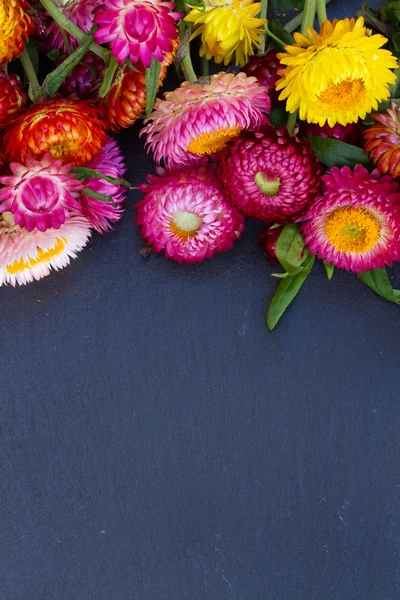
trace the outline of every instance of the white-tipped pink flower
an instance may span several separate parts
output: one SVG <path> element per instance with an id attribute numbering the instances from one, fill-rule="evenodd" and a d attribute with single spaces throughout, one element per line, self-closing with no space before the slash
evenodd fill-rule
<path id="1" fill-rule="evenodd" d="M 71 173 L 72 165 L 63 165 L 61 160 L 53 161 L 52 154 L 48 153 L 39 161 L 31 157 L 27 157 L 25 166 L 18 163 L 11 163 L 10 168 L 13 175 L 0 177 L 0 182 L 4 187 L 0 188 L 0 214 L 9 211 L 14 215 L 15 223 L 31 231 L 36 228 L 43 231 L 51 227 L 57 229 L 62 225 L 72 212 L 81 212 L 81 206 L 77 199 L 84 186 L 81 182 L 77 181 Z"/>
<path id="2" fill-rule="evenodd" d="M 103 4 L 101 0 L 69 0 L 65 2 L 59 0 L 55 2 L 66 17 L 76 25 L 83 31 L 87 33 L 91 30 L 94 24 L 95 14 L 99 7 Z M 68 52 L 64 37 L 58 24 L 53 20 L 47 29 L 46 36 L 47 45 L 51 48 L 57 48 L 63 53 Z M 79 42 L 71 34 L 65 33 L 68 42 L 72 52 L 79 46 Z"/>
<path id="3" fill-rule="evenodd" d="M 126 196 L 126 187 L 121 185 L 114 184 L 99 178 L 92 178 L 84 181 L 85 187 L 93 191 L 113 198 L 113 203 L 103 202 L 86 194 L 82 194 L 80 200 L 82 207 L 83 214 L 88 218 L 93 228 L 100 233 L 109 230 L 112 223 L 116 222 L 120 219 L 123 212 L 122 204 Z M 109 177 L 116 178 L 121 178 L 125 171 L 124 161 L 119 147 L 116 141 L 110 137 L 99 156 L 85 166 L 86 167 L 97 171 Z"/>
<path id="4" fill-rule="evenodd" d="M 148 183 L 139 185 L 139 189 L 145 193 L 145 198 L 135 206 L 138 213 L 136 221 L 141 227 L 141 234 L 157 253 L 165 249 L 165 256 L 180 263 L 189 263 L 200 262 L 218 252 L 226 251 L 232 247 L 234 241 L 239 238 L 244 228 L 244 216 L 228 202 L 212 169 L 190 169 L 179 172 L 166 172 L 160 170 L 161 176 L 148 176 Z"/>
<path id="5" fill-rule="evenodd" d="M 181 168 L 185 165 L 201 164 L 208 155 L 212 155 L 224 149 L 227 143 L 239 135 L 243 130 L 256 129 L 269 122 L 264 113 L 270 112 L 270 102 L 266 88 L 260 85 L 254 77 L 248 77 L 243 73 L 236 74 L 221 72 L 211 77 L 210 83 L 202 84 L 185 82 L 174 91 L 165 93 L 165 100 L 157 99 L 154 111 L 147 120 L 147 124 L 140 132 L 147 135 L 146 147 L 153 152 L 154 159 L 159 163 L 163 160 L 167 168 Z"/>
<path id="6" fill-rule="evenodd" d="M 89 221 L 83 216 L 79 214 L 74 214 L 58 229 L 51 228 L 43 232 L 38 230 L 30 231 L 15 224 L 13 216 L 9 211 L 0 216 L 0 285 L 9 284 L 13 286 L 18 284 L 22 285 L 42 278 L 50 274 L 51 269 L 58 270 L 63 268 L 69 264 L 71 258 L 75 258 L 77 253 L 86 245 L 91 234 Z"/>
<path id="7" fill-rule="evenodd" d="M 150 66 L 152 58 L 162 63 L 165 52 L 173 51 L 172 40 L 176 39 L 178 35 L 175 23 L 184 15 L 172 11 L 176 5 L 171 2 L 165 2 L 161 0 L 149 0 L 142 2 L 134 0 L 106 0 L 103 4 L 104 9 L 96 13 L 95 22 L 99 27 L 94 35 L 97 42 L 101 44 L 108 43 L 117 60 L 121 64 L 129 57 L 131 62 L 135 63 L 141 60 L 146 67 Z"/>

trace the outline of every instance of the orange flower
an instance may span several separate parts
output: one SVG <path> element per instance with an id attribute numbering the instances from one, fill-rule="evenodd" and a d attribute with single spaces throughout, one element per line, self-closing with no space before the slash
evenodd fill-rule
<path id="1" fill-rule="evenodd" d="M 54 159 L 60 159 L 65 163 L 71 163 L 76 166 L 81 166 L 90 161 L 99 154 L 106 141 L 105 125 L 101 118 L 100 110 L 89 103 L 72 98 L 64 99 L 59 96 L 51 100 L 32 105 L 28 110 L 20 115 L 7 129 L 3 141 L 3 151 L 7 161 L 23 163 L 28 155 L 41 159 L 46 152 L 50 152 Z"/>
<path id="2" fill-rule="evenodd" d="M 128 128 L 144 113 L 146 105 L 146 96 L 145 69 L 142 63 L 138 63 L 134 66 L 138 71 L 134 71 L 127 66 L 121 66 L 117 71 L 111 88 L 107 96 L 99 102 L 104 112 L 108 127 L 111 131 L 118 131 L 122 128 Z M 160 88 L 166 75 L 168 66 L 173 62 L 176 51 L 179 45 L 179 40 L 172 40 L 173 47 L 173 51 L 165 54 L 163 60 L 159 77 L 159 86 Z"/>
<path id="3" fill-rule="evenodd" d="M 29 34 L 33 32 L 33 25 L 29 16 L 25 13 L 24 9 L 28 8 L 27 3 L 23 0 L 0 0 L 0 65 L 10 61 L 14 58 L 18 57 L 25 47 L 25 42 L 28 38 Z"/>

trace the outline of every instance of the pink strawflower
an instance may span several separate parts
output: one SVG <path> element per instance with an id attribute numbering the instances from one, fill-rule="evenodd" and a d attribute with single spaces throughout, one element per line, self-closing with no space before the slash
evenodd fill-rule
<path id="1" fill-rule="evenodd" d="M 243 73 L 236 74 L 221 72 L 212 76 L 210 83 L 201 84 L 185 82 L 175 90 L 164 94 L 165 100 L 158 99 L 155 103 L 155 109 L 146 121 L 147 125 L 142 129 L 141 134 L 146 133 L 147 137 L 146 146 L 153 152 L 155 160 L 159 163 L 163 160 L 168 168 L 181 168 L 185 165 L 202 163 L 207 155 L 212 155 L 224 149 L 227 143 L 239 135 L 242 130 L 255 129 L 269 122 L 264 113 L 268 113 L 270 109 L 270 101 L 265 87 L 259 85 L 255 77 L 248 77 Z"/>
<path id="2" fill-rule="evenodd" d="M 38 280 L 50 274 L 51 269 L 58 270 L 68 265 L 71 258 L 75 258 L 77 253 L 86 245 L 91 234 L 89 221 L 81 214 L 72 214 L 68 220 L 58 229 L 50 228 L 43 232 L 38 230 L 30 231 L 15 224 L 13 216 L 9 211 L 1 215 L 0 220 L 0 285 L 9 284 L 13 286 L 17 284 L 23 285 L 34 280 Z"/>
<path id="3" fill-rule="evenodd" d="M 24 165 L 15 162 L 10 164 L 12 175 L 0 177 L 0 182 L 4 187 L 0 188 L 0 214 L 10 210 L 17 224 L 31 231 L 36 228 L 43 231 L 51 227 L 58 229 L 62 225 L 72 212 L 81 212 L 81 207 L 77 199 L 84 186 L 81 182 L 77 181 L 71 171 L 72 165 L 63 165 L 61 160 L 54 161 L 50 153 L 46 153 L 40 161 L 28 156 Z"/>
<path id="4" fill-rule="evenodd" d="M 146 67 L 150 66 L 153 56 L 158 62 L 163 62 L 164 54 L 173 50 L 172 41 L 177 39 L 178 34 L 175 24 L 183 15 L 172 11 L 176 5 L 171 2 L 166 2 L 159 0 L 149 0 L 142 2 L 134 0 L 106 0 L 102 4 L 104 8 L 96 14 L 95 21 L 99 28 L 93 35 L 99 44 L 109 43 L 113 54 L 121 65 L 129 57 L 131 62 L 135 63 L 141 60 Z"/>
<path id="5" fill-rule="evenodd" d="M 320 259 L 324 258 L 328 264 L 332 263 L 339 268 L 359 272 L 382 268 L 400 258 L 400 185 L 389 176 L 380 176 L 379 171 L 375 169 L 370 175 L 364 167 L 357 165 L 352 172 L 349 167 L 332 168 L 331 172 L 323 177 L 323 195 L 318 197 L 310 206 L 305 216 L 302 231 L 305 242 L 312 254 L 316 254 Z"/>
<path id="6" fill-rule="evenodd" d="M 302 214 L 308 205 L 319 192 L 321 167 L 319 162 L 308 141 L 303 142 L 294 136 L 290 136 L 285 126 L 276 130 L 268 126 L 263 131 L 245 134 L 234 141 L 224 154 L 218 168 L 218 173 L 225 191 L 233 203 L 243 212 L 250 217 L 272 223 L 277 222 L 282 223 L 293 220 Z"/>
<path id="7" fill-rule="evenodd" d="M 96 12 L 103 3 L 102 0 L 70 0 L 66 2 L 58 0 L 54 2 L 59 8 L 65 16 L 81 29 L 84 33 L 89 33 L 94 24 Z M 48 47 L 57 49 L 64 53 L 69 52 L 58 24 L 53 20 L 47 30 L 46 36 Z M 71 52 L 76 50 L 80 43 L 70 34 L 66 33 Z"/>
<path id="8" fill-rule="evenodd" d="M 76 94 L 80 99 L 85 100 L 93 98 L 96 94 L 100 85 L 101 79 L 104 73 L 105 69 L 104 61 L 98 56 L 90 52 L 84 56 L 82 60 L 72 71 L 63 82 L 60 89 L 61 93 L 65 96 Z M 65 56 L 56 64 L 60 64 L 66 57 Z"/>
<path id="9" fill-rule="evenodd" d="M 86 194 L 82 194 L 80 200 L 82 207 L 83 214 L 87 217 L 94 229 L 100 233 L 111 229 L 111 223 L 117 222 L 120 219 L 123 212 L 122 204 L 125 199 L 127 187 L 111 183 L 99 178 L 91 178 L 84 181 L 85 188 L 88 188 L 94 191 L 113 198 L 113 203 L 103 202 Z M 94 159 L 91 163 L 86 164 L 85 167 L 98 171 L 109 177 L 116 178 L 122 178 L 125 171 L 125 167 L 119 146 L 115 140 L 109 138 L 104 147 L 100 155 Z"/>
<path id="10" fill-rule="evenodd" d="M 353 145 L 361 147 L 363 146 L 363 131 L 362 122 L 350 123 L 344 126 L 338 123 L 331 127 L 326 123 L 325 125 L 321 126 L 315 123 L 308 123 L 303 121 L 299 123 L 299 137 L 304 137 L 317 136 L 331 138 Z"/>
<path id="11" fill-rule="evenodd" d="M 141 234 L 157 253 L 165 249 L 165 256 L 180 263 L 200 262 L 218 252 L 229 250 L 244 228 L 244 217 L 227 200 L 212 169 L 195 169 L 191 168 L 181 172 L 166 172 L 160 168 L 160 176 L 148 176 L 148 183 L 139 185 L 139 189 L 145 193 L 145 198 L 136 205 L 137 214 L 136 222 L 141 225 Z"/>

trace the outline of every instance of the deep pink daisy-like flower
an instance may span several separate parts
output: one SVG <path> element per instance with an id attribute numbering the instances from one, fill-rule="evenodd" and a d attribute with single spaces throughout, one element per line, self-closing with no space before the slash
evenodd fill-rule
<path id="1" fill-rule="evenodd" d="M 173 50 L 172 40 L 176 40 L 178 35 L 175 23 L 184 15 L 172 11 L 176 5 L 171 2 L 166 2 L 159 0 L 149 0 L 142 2 L 134 0 L 106 0 L 103 4 L 104 9 L 96 14 L 95 21 L 99 28 L 94 35 L 97 42 L 101 44 L 109 43 L 112 52 L 121 65 L 129 56 L 131 62 L 135 63 L 141 60 L 146 67 L 150 66 L 153 56 L 157 61 L 162 62 L 165 53 Z"/>
<path id="2" fill-rule="evenodd" d="M 328 264 L 332 263 L 337 267 L 357 272 L 379 269 L 391 264 L 400 257 L 400 185 L 389 176 L 380 176 L 379 171 L 375 169 L 370 175 L 364 167 L 357 165 L 352 172 L 349 167 L 333 168 L 330 173 L 323 177 L 323 192 L 308 209 L 301 229 L 307 246 L 312 254 L 316 254 L 320 259 L 324 258 Z"/>
<path id="3" fill-rule="evenodd" d="M 141 234 L 157 253 L 165 249 L 165 256 L 180 263 L 189 263 L 200 262 L 216 253 L 230 249 L 244 228 L 244 216 L 228 202 L 212 169 L 195 169 L 191 168 L 184 171 L 166 172 L 161 169 L 161 176 L 148 176 L 148 183 L 139 185 L 139 189 L 145 193 L 145 198 L 136 204 L 137 216 L 136 221 L 141 227 Z"/>
<path id="4" fill-rule="evenodd" d="M 321 167 L 316 155 L 311 149 L 309 141 L 303 142 L 288 133 L 286 127 L 282 127 L 277 130 L 267 126 L 263 131 L 247 133 L 236 139 L 226 151 L 218 167 L 218 173 L 224 188 L 233 203 L 248 216 L 268 222 L 284 222 L 295 219 L 303 213 L 307 206 L 319 192 Z"/>
<path id="5" fill-rule="evenodd" d="M 57 0 L 55 3 L 67 18 L 80 28 L 83 32 L 88 33 L 92 28 L 94 24 L 96 12 L 102 4 L 102 0 L 69 0 L 65 2 L 61 0 Z M 64 53 L 69 51 L 66 45 L 65 40 L 60 28 L 53 20 L 47 29 L 46 36 L 46 40 L 48 47 L 57 49 Z M 71 51 L 74 51 L 79 46 L 79 42 L 67 32 L 66 35 Z"/>
<path id="6" fill-rule="evenodd" d="M 77 181 L 71 171 L 72 165 L 63 165 L 61 160 L 54 161 L 50 153 L 46 153 L 40 162 L 31 157 L 27 157 L 25 165 L 17 163 L 11 163 L 10 168 L 13 175 L 0 177 L 0 182 L 4 187 L 0 188 L 0 214 L 9 211 L 13 214 L 16 223 L 30 231 L 36 228 L 43 231 L 51 227 L 58 229 L 69 216 L 71 212 L 81 212 L 81 207 L 77 199 L 84 186 L 81 182 Z"/>
<path id="7" fill-rule="evenodd" d="M 111 229 L 111 223 L 117 222 L 120 219 L 123 212 L 122 204 L 125 199 L 127 187 L 121 185 L 117 185 L 100 178 L 91 178 L 84 181 L 85 187 L 90 189 L 95 192 L 112 197 L 113 203 L 103 202 L 86 194 L 82 194 L 80 199 L 83 214 L 87 217 L 94 229 L 100 233 Z M 125 167 L 119 146 L 115 140 L 109 138 L 99 156 L 85 166 L 86 167 L 97 171 L 109 177 L 116 178 L 122 178 L 125 171 Z"/>
<path id="8" fill-rule="evenodd" d="M 91 233 L 89 221 L 80 214 L 72 214 L 68 220 L 58 229 L 50 228 L 43 232 L 38 230 L 29 231 L 15 224 L 13 216 L 9 211 L 0 215 L 0 285 L 9 284 L 13 286 L 18 284 L 22 285 L 42 278 L 50 274 L 51 269 L 58 270 L 63 268 L 69 264 L 71 258 L 75 258 L 78 252 L 86 245 Z"/>
<path id="9" fill-rule="evenodd" d="M 146 133 L 147 137 L 146 145 L 153 153 L 155 160 L 159 163 L 163 160 L 168 168 L 179 168 L 191 164 L 201 164 L 208 155 L 213 155 L 224 149 L 227 143 L 239 135 L 242 130 L 255 129 L 269 122 L 266 115 L 270 110 L 270 101 L 266 89 L 258 83 L 255 77 L 248 77 L 243 73 L 236 74 L 221 72 L 210 78 L 210 83 L 201 84 L 185 82 L 175 90 L 164 94 L 165 100 L 156 100 L 154 111 L 146 121 L 147 125 L 142 129 L 141 134 Z"/>

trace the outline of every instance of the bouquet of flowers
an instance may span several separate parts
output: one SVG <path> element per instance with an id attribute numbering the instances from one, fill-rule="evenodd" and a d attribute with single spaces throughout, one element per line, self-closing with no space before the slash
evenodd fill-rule
<path id="1" fill-rule="evenodd" d="M 0 26 L 2 35 L 0 125 L 3 129 L 0 186 L 0 282 L 15 284 L 40 278 L 52 268 L 61 268 L 87 243 L 92 227 L 102 233 L 121 217 L 128 182 L 122 179 L 124 167 L 117 143 L 110 135 L 144 117 L 141 133 L 158 166 L 139 187 L 144 196 L 135 206 L 141 234 L 151 249 L 181 263 L 198 262 L 231 248 L 244 229 L 246 217 L 266 222 L 260 241 L 270 261 L 278 261 L 283 271 L 272 275 L 281 279 L 268 311 L 267 324 L 272 330 L 301 287 L 317 259 L 323 261 L 329 280 L 335 267 L 353 272 L 376 293 L 393 302 L 400 303 L 400 291 L 393 289 L 385 267 L 400 259 L 400 66 L 400 4 L 392 0 L 376 13 L 364 5 L 357 17 L 328 21 L 325 0 L 304 0 L 303 11 L 285 25 L 268 18 L 267 0 L 177 0 L 177 5 L 163 0 L 67 0 L 41 0 L 39 5 L 29 5 L 23 0 L 0 0 Z M 155 98 L 171 63 L 185 80 L 177 89 Z M 39 84 L 38 70 L 43 54 L 56 66 Z M 18 56 L 24 69 L 26 86 L 11 72 Z"/>

